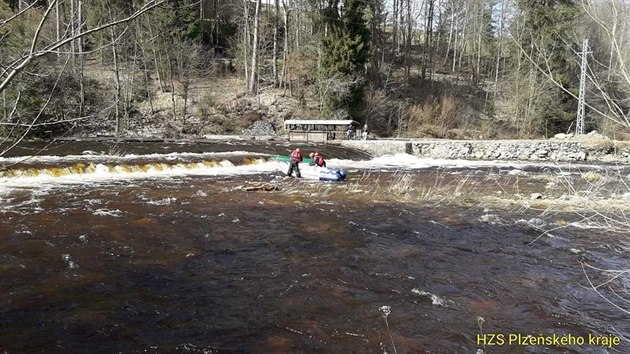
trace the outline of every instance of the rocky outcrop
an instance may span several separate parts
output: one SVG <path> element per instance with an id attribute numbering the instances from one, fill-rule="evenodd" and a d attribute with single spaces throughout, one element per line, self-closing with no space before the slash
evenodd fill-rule
<path id="1" fill-rule="evenodd" d="M 274 126 L 270 122 L 260 121 L 256 121 L 249 127 L 242 132 L 242 135 L 247 136 L 272 136 L 276 134 Z"/>

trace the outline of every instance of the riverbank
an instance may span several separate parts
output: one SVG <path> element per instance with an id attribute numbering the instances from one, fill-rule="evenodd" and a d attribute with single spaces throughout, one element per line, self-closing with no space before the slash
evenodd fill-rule
<path id="1" fill-rule="evenodd" d="M 630 142 L 611 140 L 600 135 L 593 135 L 576 138 L 572 137 L 565 137 L 543 140 L 455 140 L 433 139 L 363 140 L 350 140 L 341 142 L 342 146 L 358 149 L 376 156 L 390 155 L 404 153 L 420 157 L 443 159 L 507 160 L 572 162 L 589 161 L 626 163 L 630 162 Z"/>
<path id="2" fill-rule="evenodd" d="M 375 157 L 405 153 L 411 155 L 419 157 L 439 159 L 494 160 L 544 161 L 557 162 L 585 162 L 592 161 L 612 163 L 630 163 L 630 142 L 613 140 L 598 134 L 591 134 L 580 137 L 575 137 L 563 134 L 551 139 L 527 140 L 459 140 L 437 139 L 382 139 L 333 141 L 332 144 L 363 151 Z M 225 142 L 236 141 L 255 141 L 288 142 L 287 136 L 278 135 L 213 135 L 209 134 L 201 137 L 192 138 L 132 137 L 116 138 L 112 136 L 73 137 L 57 139 L 61 141 L 92 141 L 117 143 L 122 142 L 207 143 Z M 291 142 L 295 145 L 301 145 L 301 142 Z"/>

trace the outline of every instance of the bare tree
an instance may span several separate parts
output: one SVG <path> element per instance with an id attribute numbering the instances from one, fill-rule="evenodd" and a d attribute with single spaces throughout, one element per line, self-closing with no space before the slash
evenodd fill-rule
<path id="1" fill-rule="evenodd" d="M 278 43 L 279 21 L 279 17 L 280 13 L 279 8 L 279 0 L 275 0 L 275 14 L 274 21 L 273 44 L 273 49 L 272 68 L 272 72 L 274 79 L 274 87 L 278 87 L 279 83 L 278 78 L 278 71 L 277 67 L 278 61 Z"/>
<path id="2" fill-rule="evenodd" d="M 434 12 L 434 0 L 428 0 L 426 5 L 427 7 L 424 45 L 422 71 L 422 80 L 426 79 L 427 68 L 432 65 L 433 52 L 433 48 L 432 44 L 433 40 L 433 22 L 435 13 Z"/>
<path id="3" fill-rule="evenodd" d="M 252 51 L 251 60 L 251 74 L 249 79 L 248 92 L 251 94 L 255 94 L 258 89 L 257 83 L 258 77 L 258 58 L 259 36 L 260 18 L 260 14 L 261 0 L 257 0 L 256 5 L 254 18 L 253 39 Z"/>
<path id="4" fill-rule="evenodd" d="M 586 103 L 590 109 L 617 125 L 630 129 L 630 50 L 627 49 L 630 44 L 630 7 L 624 0 L 609 0 L 597 3 L 592 1 L 582 0 L 581 4 L 582 8 L 587 15 L 597 26 L 609 46 L 607 64 L 603 65 L 603 60 L 598 62 L 600 69 L 596 70 L 591 69 L 589 73 L 590 82 L 598 95 L 603 99 L 605 106 L 600 109 Z M 623 92 L 625 97 L 621 97 L 609 90 L 613 87 L 617 87 Z"/>
<path id="5" fill-rule="evenodd" d="M 0 71 L 0 91 L 6 99 L 6 91 L 10 86 L 14 87 L 22 81 L 21 74 L 25 71 L 38 59 L 52 54 L 59 56 L 64 48 L 75 43 L 80 43 L 85 37 L 96 34 L 117 25 L 123 24 L 134 20 L 143 14 L 163 4 L 166 0 L 150 0 L 146 2 L 130 15 L 106 22 L 89 29 L 84 26 L 82 20 L 74 27 L 74 31 L 63 35 L 59 30 L 59 37 L 56 30 L 60 28 L 62 10 L 58 0 L 51 0 L 42 12 L 35 10 L 35 5 L 39 2 L 33 1 L 30 5 L 22 7 L 18 13 L 0 23 L 0 30 L 28 11 L 33 11 L 39 18 L 38 24 L 34 27 L 28 48 L 19 55 L 14 57 L 6 56 L 0 59 L 2 67 Z M 38 126 L 37 120 L 41 117 L 44 109 L 49 99 L 39 111 L 32 122 L 25 126 L 19 123 L 11 123 L 11 113 L 3 120 L 13 126 L 19 125 L 26 129 L 17 137 L 13 146 L 23 139 L 33 127 Z M 58 124 L 86 118 L 76 117 L 68 119 L 58 119 L 54 122 L 45 124 Z M 81 7 L 84 1 L 78 0 L 76 2 L 78 17 L 83 18 Z M 17 96 L 11 106 L 16 107 L 22 96 L 18 90 Z M 53 11 L 55 15 L 55 24 L 47 26 Z M 52 35 L 42 33 L 46 27 L 52 31 Z M 77 45 L 77 52 L 83 53 L 82 45 Z M 4 100 L 5 109 L 10 104 Z M 5 38 L 0 38 L 0 44 Z M 61 70 L 65 70 L 65 64 Z"/>
<path id="6" fill-rule="evenodd" d="M 283 7 L 284 37 L 283 60 L 282 79 L 282 83 L 284 90 L 284 94 L 286 94 L 287 89 L 290 85 L 288 59 L 289 61 L 289 13 L 290 15 L 289 2 L 291 0 L 282 0 Z"/>

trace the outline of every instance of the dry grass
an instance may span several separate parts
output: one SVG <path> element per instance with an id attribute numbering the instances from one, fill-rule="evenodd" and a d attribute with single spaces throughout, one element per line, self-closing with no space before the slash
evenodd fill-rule
<path id="1" fill-rule="evenodd" d="M 284 187 L 281 192 L 297 195 L 301 194 L 308 198 L 353 200 L 365 203 L 402 203 L 427 206 L 450 205 L 496 209 L 519 213 L 527 211 L 537 211 L 547 215 L 566 213 L 574 213 L 608 228 L 612 231 L 627 232 L 630 228 L 630 185 L 622 175 L 587 172 L 571 176 L 561 173 L 538 178 L 543 182 L 532 189 L 540 188 L 544 194 L 542 199 L 531 199 L 532 188 L 529 183 L 521 182 L 519 177 L 494 175 L 483 177 L 470 173 L 455 174 L 438 171 L 428 176 L 406 171 L 398 171 L 392 174 L 384 174 L 367 171 L 343 183 L 310 183 L 303 181 L 292 180 Z M 545 186 L 543 181 L 553 181 Z"/>
<path id="2" fill-rule="evenodd" d="M 320 197 L 368 200 L 372 202 L 395 202 L 419 204 L 424 205 L 455 204 L 470 205 L 477 202 L 474 197 L 478 184 L 467 176 L 460 179 L 448 180 L 445 173 L 438 173 L 430 180 L 420 179 L 412 173 L 404 171 L 398 171 L 389 177 L 367 171 L 357 178 L 342 184 L 330 183 L 315 183 L 298 186 L 292 185 L 286 192 L 291 193 L 303 193 Z"/>

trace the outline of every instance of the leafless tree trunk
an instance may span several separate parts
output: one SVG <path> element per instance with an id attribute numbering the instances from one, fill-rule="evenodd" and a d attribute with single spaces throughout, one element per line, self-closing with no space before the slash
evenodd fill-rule
<path id="1" fill-rule="evenodd" d="M 6 91 L 4 91 L 2 92 L 3 98 L 3 121 L 8 121 L 8 107 L 7 102 Z"/>
<path id="2" fill-rule="evenodd" d="M 114 104 L 115 112 L 115 135 L 118 139 L 121 135 L 123 127 L 122 120 L 122 116 L 120 112 L 121 85 L 119 63 L 115 31 L 114 30 L 114 25 L 110 29 L 110 39 L 112 44 L 111 47 L 113 57 L 114 65 L 115 93 L 115 100 Z M 108 1 L 107 5 L 110 19 L 111 20 L 113 18 L 112 11 Z"/>
<path id="3" fill-rule="evenodd" d="M 427 74 L 427 67 L 432 66 L 433 56 L 433 16 L 435 16 L 434 10 L 435 0 L 427 0 L 427 20 L 424 33 L 424 58 L 422 62 L 422 80 L 426 80 Z"/>
<path id="4" fill-rule="evenodd" d="M 72 37 L 74 38 L 78 31 L 76 27 L 76 14 L 75 1 L 77 0 L 70 0 L 70 32 Z M 76 39 L 72 39 L 71 46 L 71 51 L 73 58 L 75 57 L 76 49 Z"/>
<path id="5" fill-rule="evenodd" d="M 77 25 L 78 33 L 79 33 L 83 32 L 85 25 L 84 27 L 83 12 L 83 0 L 77 0 Z M 84 38 L 81 37 L 77 38 L 77 45 L 80 56 L 83 52 L 83 39 Z"/>
<path id="6" fill-rule="evenodd" d="M 406 13 L 407 29 L 406 41 L 405 52 L 405 85 L 407 85 L 409 81 L 410 72 L 411 68 L 411 59 L 410 61 L 411 56 L 412 36 L 413 25 L 412 21 L 411 10 L 411 1 L 407 0 L 407 15 Z"/>
<path id="7" fill-rule="evenodd" d="M 134 34 L 133 53 L 133 60 L 131 64 L 131 71 L 129 75 L 128 83 L 126 92 L 125 107 L 124 116 L 126 125 L 129 126 L 129 114 L 131 110 L 133 96 L 134 94 L 134 85 L 137 67 L 138 53 L 138 45 L 139 41 L 136 33 Z"/>
<path id="8" fill-rule="evenodd" d="M 170 86 L 170 94 L 172 106 L 172 113 L 173 121 L 177 121 L 177 115 L 175 93 L 176 90 L 175 85 L 175 80 L 173 76 L 173 68 L 172 57 L 171 59 L 168 49 L 166 52 L 167 65 L 168 75 Z"/>
<path id="9" fill-rule="evenodd" d="M 61 38 L 61 21 L 60 4 L 58 0 L 55 4 L 55 8 L 56 26 L 56 41 L 59 42 Z"/>
<path id="10" fill-rule="evenodd" d="M 273 52 L 272 65 L 272 69 L 274 80 L 274 88 L 279 86 L 277 65 L 278 63 L 278 42 L 279 22 L 279 18 L 278 18 L 280 14 L 279 9 L 279 0 L 275 0 L 275 16 L 274 21 L 273 44 Z"/>
<path id="11" fill-rule="evenodd" d="M 142 57 L 142 61 L 145 83 L 145 89 L 147 93 L 147 98 L 148 98 L 151 111 L 151 114 L 154 115 L 155 111 L 153 102 L 153 98 L 151 86 L 150 74 L 149 69 L 147 63 L 148 59 L 145 47 L 145 40 L 142 29 L 141 31 L 138 21 L 136 23 L 136 31 L 139 37 L 140 42 L 140 46 Z"/>
<path id="12" fill-rule="evenodd" d="M 398 36 L 398 19 L 399 5 L 399 1 L 403 1 L 401 0 L 393 0 L 393 14 L 392 18 L 393 22 L 393 31 L 392 29 L 393 37 L 393 48 L 398 49 L 399 49 Z"/>
<path id="13" fill-rule="evenodd" d="M 374 53 L 370 62 L 370 68 L 371 76 L 373 81 L 378 84 L 379 79 L 380 75 L 380 69 L 381 67 L 384 48 L 384 43 L 382 43 L 382 33 L 380 32 L 379 23 L 381 15 L 382 5 L 380 1 L 375 1 L 371 6 L 371 17 L 370 26 L 372 34 L 371 41 L 371 45 L 374 51 Z"/>
<path id="14" fill-rule="evenodd" d="M 249 56 L 248 55 L 248 50 L 250 45 L 249 24 L 249 0 L 244 0 L 244 18 L 243 23 L 244 21 L 243 40 L 243 61 L 245 80 L 245 91 L 249 93 L 250 83 L 250 75 L 248 65 Z"/>
<path id="15" fill-rule="evenodd" d="M 469 20 L 468 21 L 469 11 L 469 0 L 464 0 L 464 17 L 462 29 L 460 36 L 460 46 L 459 57 L 457 58 L 457 62 L 458 70 L 461 70 L 463 56 L 466 51 L 467 39 L 467 31 Z"/>
<path id="16" fill-rule="evenodd" d="M 260 15 L 261 0 L 257 0 L 256 5 L 254 19 L 254 23 L 253 42 L 252 49 L 251 68 L 250 83 L 248 88 L 249 94 L 256 94 L 258 87 L 257 83 L 258 77 L 258 55 L 259 37 Z"/>
<path id="17" fill-rule="evenodd" d="M 85 58 L 83 54 L 83 38 L 79 37 L 77 42 L 78 46 L 79 53 L 78 57 L 79 67 L 78 71 L 79 73 L 80 95 L 80 101 L 79 114 L 83 116 L 83 112 L 85 104 L 85 85 L 84 74 Z M 78 0 L 78 18 L 79 24 L 78 28 L 80 33 L 82 33 L 84 28 L 83 21 L 83 0 Z"/>
<path id="18" fill-rule="evenodd" d="M 183 133 L 186 126 L 187 113 L 188 103 L 189 90 L 191 85 L 190 68 L 187 64 L 184 58 L 185 55 L 190 55 L 193 53 L 184 53 L 184 51 L 179 48 L 175 54 L 177 59 L 178 75 L 178 80 L 181 85 L 181 93 L 183 101 L 182 114 L 182 124 L 181 128 L 180 133 Z"/>
<path id="19" fill-rule="evenodd" d="M 445 66 L 447 62 L 451 47 L 451 43 L 453 39 L 453 35 L 455 22 L 455 10 L 453 6 L 451 9 L 450 23 L 449 28 L 449 34 L 446 47 L 446 52 L 445 50 L 443 65 Z"/>
<path id="20" fill-rule="evenodd" d="M 495 76 L 494 78 L 495 94 L 496 96 L 499 75 L 500 69 L 500 61 L 502 54 L 503 33 L 504 19 L 505 4 L 505 0 L 501 0 L 499 19 L 499 25 L 497 37 L 497 52 L 495 64 Z"/>
<path id="21" fill-rule="evenodd" d="M 204 33 L 204 0 L 199 0 L 199 30 L 202 37 L 203 39 Z"/>
<path id="22" fill-rule="evenodd" d="M 301 24 L 300 19 L 301 21 L 300 15 L 300 11 L 296 11 L 295 14 L 295 48 L 300 48 L 300 34 Z"/>
<path id="23" fill-rule="evenodd" d="M 475 69 L 474 79 L 473 81 L 476 86 L 479 82 L 483 81 L 481 77 L 481 64 L 482 42 L 482 37 L 484 26 L 484 22 L 483 24 L 484 19 L 483 12 L 484 10 L 483 5 L 483 1 L 480 1 L 478 5 L 477 26 L 477 57 Z"/>
<path id="24" fill-rule="evenodd" d="M 164 83 L 164 79 L 161 73 L 159 63 L 162 62 L 161 55 L 156 47 L 155 41 L 159 38 L 154 33 L 151 25 L 151 21 L 147 20 L 146 22 L 150 37 L 152 38 L 151 43 L 151 47 L 153 60 L 158 81 L 159 86 L 162 93 L 166 92 Z"/>
<path id="25" fill-rule="evenodd" d="M 284 38 L 283 59 L 282 82 L 284 90 L 283 95 L 287 95 L 286 94 L 288 88 L 289 76 L 289 68 L 288 64 L 289 56 L 289 15 L 290 11 L 286 0 L 282 0 L 283 6 L 284 17 L 283 15 L 284 22 Z"/>

